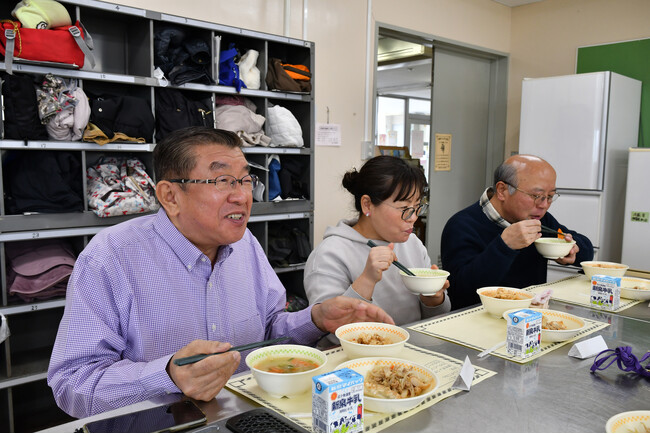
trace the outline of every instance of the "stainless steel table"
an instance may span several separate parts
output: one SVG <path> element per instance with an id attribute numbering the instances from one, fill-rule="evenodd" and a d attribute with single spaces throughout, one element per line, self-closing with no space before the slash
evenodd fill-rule
<path id="1" fill-rule="evenodd" d="M 477 359 L 478 351 L 412 331 L 409 343 L 460 359 L 469 355 L 472 364 L 498 372 L 498 374 L 472 387 L 470 391 L 454 395 L 388 428 L 388 432 L 603 432 L 608 418 L 623 411 L 650 409 L 650 379 L 623 372 L 615 364 L 596 374 L 590 374 L 593 357 L 581 361 L 566 355 L 573 344 L 568 344 L 526 364 L 519 364 L 493 356 Z M 624 316 L 561 303 L 551 302 L 550 308 L 609 323 L 609 327 L 598 331 L 588 337 L 601 334 L 609 347 L 630 346 L 639 358 L 650 349 L 650 322 Z M 209 424 L 197 430 L 203 432 L 229 432 L 225 427 L 225 419 L 250 409 L 257 408 L 257 404 L 224 389 L 213 401 L 199 404 L 207 415 Z M 80 420 L 46 430 L 53 432 L 72 432 L 87 420 Z M 125 413 L 157 404 L 148 401 L 111 412 L 112 414 Z M 106 415 L 100 415 L 89 419 L 98 419 Z"/>

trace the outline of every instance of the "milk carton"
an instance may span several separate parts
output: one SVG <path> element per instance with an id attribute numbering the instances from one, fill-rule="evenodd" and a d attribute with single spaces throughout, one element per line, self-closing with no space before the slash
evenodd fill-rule
<path id="1" fill-rule="evenodd" d="M 507 315 L 507 352 L 513 355 L 524 358 L 532 356 L 541 348 L 542 313 L 527 309 L 523 309 L 518 311 L 512 312 Z"/>
<path id="2" fill-rule="evenodd" d="M 337 433 L 347 432 L 348 433 L 363 432 L 363 412 L 364 376 L 348 368 L 338 370 L 313 377 L 312 392 L 312 428 L 314 432 Z"/>
<path id="3" fill-rule="evenodd" d="M 590 297 L 590 304 L 595 307 L 605 310 L 613 311 L 618 309 L 620 304 L 620 290 L 621 278 L 617 277 L 602 275 L 593 275 L 591 281 L 592 283 Z"/>

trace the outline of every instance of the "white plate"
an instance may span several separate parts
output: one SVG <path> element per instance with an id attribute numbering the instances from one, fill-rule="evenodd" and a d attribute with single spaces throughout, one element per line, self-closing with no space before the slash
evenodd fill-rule
<path id="1" fill-rule="evenodd" d="M 342 363 L 335 369 L 349 368 L 364 376 L 377 364 L 394 365 L 403 365 L 413 370 L 418 377 L 425 381 L 433 381 L 432 386 L 424 393 L 415 397 L 400 399 L 383 399 L 364 396 L 364 401 L 365 409 L 376 412 L 385 413 L 403 412 L 417 406 L 428 397 L 433 394 L 438 387 L 438 380 L 434 372 L 423 366 L 407 360 L 395 358 L 371 357 L 366 358 L 361 358 Z"/>
<path id="2" fill-rule="evenodd" d="M 565 312 L 556 311 L 547 309 L 529 308 L 531 310 L 540 312 L 551 321 L 562 321 L 567 328 L 566 330 L 554 330 L 542 329 L 542 341 L 549 342 L 562 342 L 570 339 L 574 337 L 585 327 L 585 323 L 583 319 Z M 505 319 L 508 313 L 522 309 L 512 309 L 507 311 L 503 315 Z"/>
<path id="3" fill-rule="evenodd" d="M 632 277 L 623 277 L 621 280 L 621 297 L 629 299 L 642 300 L 650 300 L 650 280 L 640 278 Z M 645 289 L 635 289 L 634 286 L 643 288 Z"/>

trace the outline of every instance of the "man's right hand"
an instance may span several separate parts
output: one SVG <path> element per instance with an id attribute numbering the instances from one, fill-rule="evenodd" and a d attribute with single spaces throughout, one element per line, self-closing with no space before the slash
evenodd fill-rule
<path id="1" fill-rule="evenodd" d="M 541 224 L 539 220 L 533 219 L 529 219 L 520 221 L 511 225 L 502 232 L 501 237 L 508 247 L 514 250 L 519 250 L 529 246 L 537 239 L 541 237 Z"/>
<path id="2" fill-rule="evenodd" d="M 168 374 L 180 390 L 188 397 L 203 401 L 210 401 L 220 392 L 240 364 L 241 356 L 239 352 L 235 351 L 207 357 L 199 362 L 182 366 L 178 366 L 172 362 L 176 359 L 201 354 L 208 354 L 217 352 L 226 351 L 231 348 L 231 344 L 221 342 L 201 340 L 195 340 L 174 354 L 167 367 Z"/>

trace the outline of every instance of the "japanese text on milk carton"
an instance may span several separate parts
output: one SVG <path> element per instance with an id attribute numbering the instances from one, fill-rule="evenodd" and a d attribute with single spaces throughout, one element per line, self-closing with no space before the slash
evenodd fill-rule
<path id="1" fill-rule="evenodd" d="M 527 309 L 523 309 L 518 311 L 512 312 L 507 315 L 507 352 L 513 355 L 524 358 L 532 356 L 540 349 L 541 345 L 542 313 Z"/>
<path id="2" fill-rule="evenodd" d="M 618 309 L 620 305 L 620 290 L 621 278 L 617 277 L 602 275 L 593 275 L 591 281 L 592 283 L 590 297 L 590 302 L 592 306 L 605 310 L 613 311 Z"/>
<path id="3" fill-rule="evenodd" d="M 338 370 L 313 377 L 312 392 L 312 428 L 314 432 L 339 433 L 348 433 L 363 432 L 363 408 L 364 376 L 348 368 Z"/>

